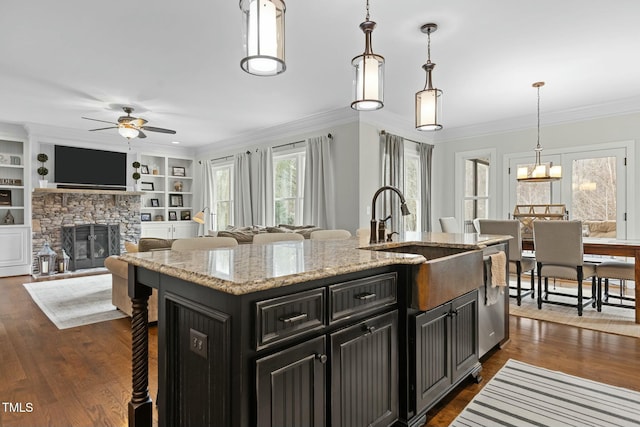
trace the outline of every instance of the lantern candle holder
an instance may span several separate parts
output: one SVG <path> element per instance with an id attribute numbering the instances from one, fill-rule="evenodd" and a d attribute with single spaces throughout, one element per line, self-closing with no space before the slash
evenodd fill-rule
<path id="1" fill-rule="evenodd" d="M 49 246 L 48 242 L 45 242 L 43 248 L 38 252 L 37 257 L 38 264 L 40 275 L 49 275 L 55 272 L 55 263 L 57 255 Z"/>

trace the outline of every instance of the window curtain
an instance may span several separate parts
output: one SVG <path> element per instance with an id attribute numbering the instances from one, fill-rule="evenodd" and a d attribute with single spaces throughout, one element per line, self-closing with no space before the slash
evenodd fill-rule
<path id="1" fill-rule="evenodd" d="M 249 151 L 241 153 L 235 154 L 234 159 L 234 225 L 240 227 L 253 225 L 251 198 L 251 155 Z"/>
<path id="2" fill-rule="evenodd" d="M 198 235 L 205 235 L 209 232 L 207 231 L 216 228 L 211 219 L 214 207 L 213 206 L 213 191 L 215 183 L 214 184 L 213 164 L 211 160 L 208 160 L 202 163 L 201 180 L 203 184 L 202 193 L 202 208 L 204 212 L 204 225 L 198 225 L 199 228 L 203 227 L 202 233 L 198 232 Z"/>
<path id="3" fill-rule="evenodd" d="M 270 226 L 274 225 L 273 186 L 273 172 L 272 147 L 257 149 L 252 158 L 252 181 L 253 186 L 251 192 L 252 196 L 252 212 L 253 224 L 258 225 Z"/>
<path id="4" fill-rule="evenodd" d="M 335 228 L 335 204 L 333 163 L 332 152 L 332 139 L 324 136 L 310 138 L 306 141 L 305 164 L 304 193 L 303 220 L 304 224 L 315 225 L 322 228 Z"/>
<path id="5" fill-rule="evenodd" d="M 382 186 L 388 185 L 395 187 L 404 193 L 404 139 L 399 136 L 386 133 L 380 135 L 381 154 Z M 376 209 L 378 220 L 382 220 L 391 213 L 391 219 L 386 224 L 387 230 L 400 232 L 404 230 L 404 221 L 400 209 L 400 199 L 396 193 L 388 190 L 379 195 L 382 200 L 382 210 Z"/>
<path id="6" fill-rule="evenodd" d="M 421 230 L 424 232 L 428 232 L 432 231 L 431 220 L 432 215 L 431 210 L 431 190 L 432 178 L 431 174 L 432 168 L 433 145 L 421 143 L 418 146 L 418 151 L 420 159 L 421 181 L 421 203 L 422 207 Z"/>

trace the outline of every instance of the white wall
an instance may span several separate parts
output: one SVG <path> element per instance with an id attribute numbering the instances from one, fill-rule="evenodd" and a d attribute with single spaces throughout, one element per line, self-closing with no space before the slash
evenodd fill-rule
<path id="1" fill-rule="evenodd" d="M 436 221 L 440 216 L 454 216 L 456 199 L 453 193 L 453 185 L 456 175 L 463 173 L 454 169 L 454 161 L 456 153 L 480 150 L 484 148 L 496 148 L 496 160 L 495 165 L 498 169 L 496 184 L 497 212 L 511 212 L 514 207 L 504 206 L 503 197 L 507 171 L 504 167 L 505 156 L 516 154 L 530 155 L 533 163 L 535 158 L 534 149 L 536 142 L 536 127 L 530 129 L 438 142 L 434 151 L 434 210 L 433 217 Z M 543 149 L 542 156 L 556 152 L 566 148 L 574 149 L 608 143 L 633 141 L 634 158 L 628 160 L 628 171 L 640 162 L 640 113 L 630 114 L 541 127 L 540 142 Z M 637 223 L 640 210 L 640 198 L 635 196 L 628 206 L 628 217 L 627 221 L 629 225 Z M 638 238 L 639 227 L 628 227 L 629 238 Z M 628 189 L 629 194 L 634 192 L 635 182 L 629 182 Z M 435 153 L 439 154 L 437 162 Z"/>

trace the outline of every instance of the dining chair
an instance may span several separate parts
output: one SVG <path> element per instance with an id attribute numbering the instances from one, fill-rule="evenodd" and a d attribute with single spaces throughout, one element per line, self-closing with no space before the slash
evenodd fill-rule
<path id="1" fill-rule="evenodd" d="M 513 236 L 508 242 L 509 246 L 508 254 L 509 258 L 509 273 L 516 275 L 517 279 L 516 286 L 509 286 L 510 289 L 516 291 L 515 295 L 510 294 L 510 297 L 515 298 L 519 307 L 523 296 L 531 295 L 531 299 L 535 297 L 534 289 L 535 277 L 535 259 L 530 257 L 524 257 L 522 249 L 521 224 L 519 220 L 501 220 L 481 219 L 478 221 L 479 231 L 482 234 L 505 235 Z M 523 292 L 521 284 L 521 276 L 523 271 L 530 271 L 531 279 L 531 288 Z"/>
<path id="2" fill-rule="evenodd" d="M 439 220 L 442 232 L 449 233 L 460 233 L 460 227 L 458 222 L 456 218 L 454 217 L 440 217 Z"/>
<path id="3" fill-rule="evenodd" d="M 602 305 L 606 305 L 618 307 L 635 309 L 635 304 L 623 304 L 622 301 L 637 301 L 634 297 L 624 295 L 627 280 L 635 281 L 635 263 L 622 262 L 618 261 L 609 261 L 601 263 L 596 266 L 597 282 L 597 293 L 598 297 L 597 306 L 597 311 L 601 311 Z M 614 303 L 609 301 L 611 296 L 609 292 L 609 279 L 618 279 L 620 282 L 620 295 L 614 298 L 620 299 L 620 303 Z M 604 278 L 604 299 L 602 295 L 602 281 Z"/>
<path id="4" fill-rule="evenodd" d="M 233 237 L 198 237 L 194 238 L 186 238 L 176 239 L 171 246 L 171 250 L 184 250 L 207 249 L 212 249 L 216 248 L 237 246 L 238 242 Z"/>
<path id="5" fill-rule="evenodd" d="M 348 230 L 340 229 L 332 229 L 328 230 L 317 230 L 310 233 L 310 240 L 342 240 L 351 238 L 352 234 Z"/>
<path id="6" fill-rule="evenodd" d="M 304 236 L 302 234 L 290 232 L 286 232 L 284 233 L 262 233 L 256 234 L 253 238 L 253 243 L 258 244 L 275 242 L 284 241 L 297 241 L 304 240 Z"/>
<path id="7" fill-rule="evenodd" d="M 577 307 L 578 316 L 582 316 L 583 308 L 591 303 L 595 309 L 596 305 L 596 269 L 594 264 L 584 262 L 583 258 L 584 254 L 582 236 L 582 222 L 575 220 L 550 220 L 546 221 L 533 221 L 533 230 L 538 279 L 538 308 L 541 309 L 543 303 Z M 548 278 L 577 281 L 577 295 L 570 293 L 556 290 L 550 291 L 548 285 Z M 587 278 L 592 278 L 592 289 L 591 298 L 584 299 L 582 281 Z M 576 304 L 549 299 L 549 295 L 577 298 Z M 544 294 L 543 296 L 542 280 L 544 276 Z"/>

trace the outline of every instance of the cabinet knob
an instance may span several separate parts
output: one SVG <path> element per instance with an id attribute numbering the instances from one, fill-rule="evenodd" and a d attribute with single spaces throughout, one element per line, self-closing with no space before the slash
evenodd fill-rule
<path id="1" fill-rule="evenodd" d="M 375 330 L 376 329 L 375 326 L 371 326 L 363 325 L 363 331 L 365 331 L 365 335 L 369 335 L 373 333 Z"/>
<path id="2" fill-rule="evenodd" d="M 320 361 L 320 363 L 324 364 L 327 362 L 328 358 L 326 354 L 322 354 L 316 353 L 315 355 L 315 359 L 319 361 Z"/>

